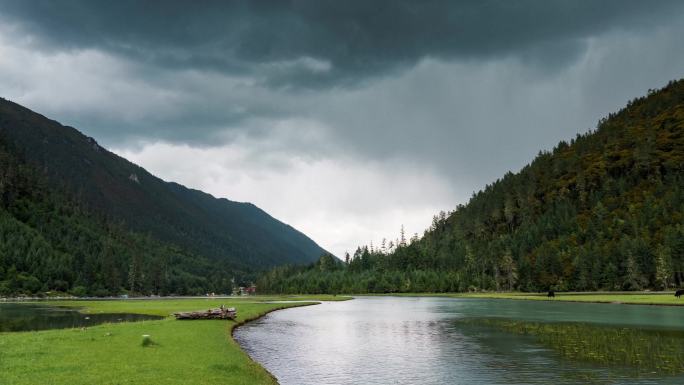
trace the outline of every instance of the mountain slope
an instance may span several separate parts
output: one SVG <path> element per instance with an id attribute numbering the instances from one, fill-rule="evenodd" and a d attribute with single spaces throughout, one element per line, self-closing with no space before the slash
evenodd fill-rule
<path id="1" fill-rule="evenodd" d="M 632 290 L 648 288 L 660 289 L 684 285 L 684 79 L 629 103 L 627 107 L 600 122 L 596 130 L 559 144 L 552 152 L 541 152 L 535 160 L 516 174 L 509 173 L 473 196 L 467 204 L 450 213 L 437 216 L 422 238 L 400 246 L 390 252 L 360 248 L 346 269 L 335 269 L 324 274 L 318 269 L 276 269 L 259 280 L 261 288 L 276 291 L 451 291 L 484 290 Z"/>
<path id="2" fill-rule="evenodd" d="M 115 227 L 119 233 L 147 239 L 154 243 L 203 260 L 202 264 L 211 264 L 231 272 L 243 272 L 286 263 L 306 263 L 314 260 L 325 251 L 303 234 L 273 218 L 252 204 L 233 202 L 226 199 L 217 199 L 208 194 L 159 179 L 138 166 L 100 147 L 94 139 L 85 136 L 73 128 L 64 126 L 9 101 L 0 100 L 0 143 L 4 157 L 3 172 L 13 167 L 19 175 L 5 179 L 4 187 L 11 190 L 18 184 L 25 184 L 25 190 L 14 195 L 18 199 L 27 198 L 27 191 L 44 191 L 45 195 L 29 196 L 31 204 L 39 206 L 50 200 L 58 202 L 57 206 L 73 207 L 84 217 L 93 218 L 88 228 Z M 17 219 L 12 210 L 18 202 L 8 198 L 3 207 L 6 220 Z M 37 221 L 31 228 L 42 225 Z"/>

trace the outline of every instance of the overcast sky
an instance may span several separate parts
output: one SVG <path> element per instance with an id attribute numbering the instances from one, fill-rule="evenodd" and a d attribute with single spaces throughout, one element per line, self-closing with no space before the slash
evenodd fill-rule
<path id="1" fill-rule="evenodd" d="M 253 202 L 277 218 L 296 227 L 338 256 L 358 245 L 397 237 L 403 223 L 408 233 L 422 233 L 436 213 L 466 202 L 471 194 L 509 171 L 517 171 L 540 151 L 596 126 L 598 119 L 623 106 L 627 101 L 684 75 L 684 1 L 547 1 L 322 1 L 184 2 L 178 1 L 0 0 L 0 95 L 95 137 L 100 143 L 159 176 L 228 199 Z"/>

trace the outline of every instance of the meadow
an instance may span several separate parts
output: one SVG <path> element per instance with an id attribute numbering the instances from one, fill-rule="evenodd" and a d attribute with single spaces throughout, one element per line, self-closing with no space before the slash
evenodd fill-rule
<path id="1" fill-rule="evenodd" d="M 278 383 L 267 371 L 249 358 L 232 338 L 232 331 L 236 326 L 272 311 L 291 307 L 313 305 L 319 300 L 343 300 L 349 297 L 317 296 L 290 296 L 286 297 L 260 297 L 203 299 L 71 301 L 46 302 L 51 305 L 77 307 L 85 314 L 100 313 L 135 313 L 165 316 L 162 320 L 104 324 L 83 329 L 67 329 L 26 332 L 0 333 L 0 384 L 7 385 L 41 384 L 50 385 L 104 384 L 109 385 L 138 384 L 207 384 L 264 385 Z M 179 311 L 202 310 L 223 305 L 237 308 L 238 313 L 236 321 L 213 320 L 177 321 L 169 314 Z M 143 335 L 150 336 L 143 347 Z M 305 301 L 301 302 L 275 302 L 271 301 Z"/>

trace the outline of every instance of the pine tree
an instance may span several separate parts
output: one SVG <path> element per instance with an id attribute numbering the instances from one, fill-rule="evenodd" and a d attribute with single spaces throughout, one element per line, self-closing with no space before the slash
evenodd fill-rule
<path id="1" fill-rule="evenodd" d="M 655 265 L 656 272 L 655 277 L 655 283 L 657 287 L 663 290 L 667 290 L 669 287 L 669 285 L 672 275 L 670 252 L 666 247 L 660 247 L 657 252 L 656 256 Z"/>
<path id="2" fill-rule="evenodd" d="M 501 262 L 501 269 L 504 275 L 506 282 L 508 291 L 512 291 L 516 283 L 518 276 L 517 272 L 517 268 L 513 259 L 510 249 L 504 253 Z"/>
<path id="3" fill-rule="evenodd" d="M 630 255 L 627 260 L 625 264 L 625 273 L 623 279 L 623 289 L 628 290 L 639 290 L 643 289 L 643 277 L 642 277 L 635 259 L 634 257 Z"/>

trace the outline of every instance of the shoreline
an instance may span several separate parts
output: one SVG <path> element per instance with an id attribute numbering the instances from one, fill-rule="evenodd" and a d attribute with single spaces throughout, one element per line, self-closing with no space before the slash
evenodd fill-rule
<path id="1" fill-rule="evenodd" d="M 355 296 L 367 296 L 371 297 L 378 296 L 405 297 L 460 298 L 463 299 L 491 299 L 562 302 L 607 304 L 614 305 L 634 305 L 657 306 L 667 306 L 671 307 L 684 306 L 684 298 L 678 300 L 674 295 L 674 291 L 670 292 L 557 292 L 555 297 L 549 298 L 544 294 L 533 293 L 511 292 L 469 293 L 381 293 L 355 294 Z"/>
<path id="2" fill-rule="evenodd" d="M 280 295 L 274 294 L 267 294 L 265 295 L 255 295 L 233 296 L 227 295 L 205 296 L 143 296 L 123 298 L 119 297 L 86 297 L 64 296 L 47 297 L 33 296 L 5 297 L 0 297 L 0 303 L 42 302 L 63 301 L 152 301 L 177 300 L 237 300 L 266 302 L 271 300 L 276 301 L 285 301 L 289 298 L 298 301 L 305 301 L 309 297 L 314 297 L 317 295 L 303 294 L 294 295 L 292 294 L 284 294 Z M 321 301 L 327 301 L 344 300 L 345 296 L 341 294 L 340 299 L 318 299 Z M 333 298 L 331 294 L 322 294 L 318 297 L 329 297 Z M 296 298 L 305 298 L 300 300 Z"/>
<path id="3" fill-rule="evenodd" d="M 247 319 L 241 320 L 243 321 L 233 323 L 230 328 L 229 339 L 235 344 L 239 347 L 241 352 L 252 362 L 262 368 L 273 380 L 276 385 L 280 384 L 276 376 L 260 363 L 258 361 L 254 360 L 252 356 L 247 353 L 243 348 L 237 341 L 234 336 L 235 331 L 240 327 L 245 325 L 250 322 L 258 320 L 264 317 L 273 312 L 283 310 L 303 307 L 310 306 L 320 305 L 322 302 L 317 302 L 313 303 L 304 303 L 294 306 L 282 307 L 278 308 L 270 309 L 263 313 Z"/>

